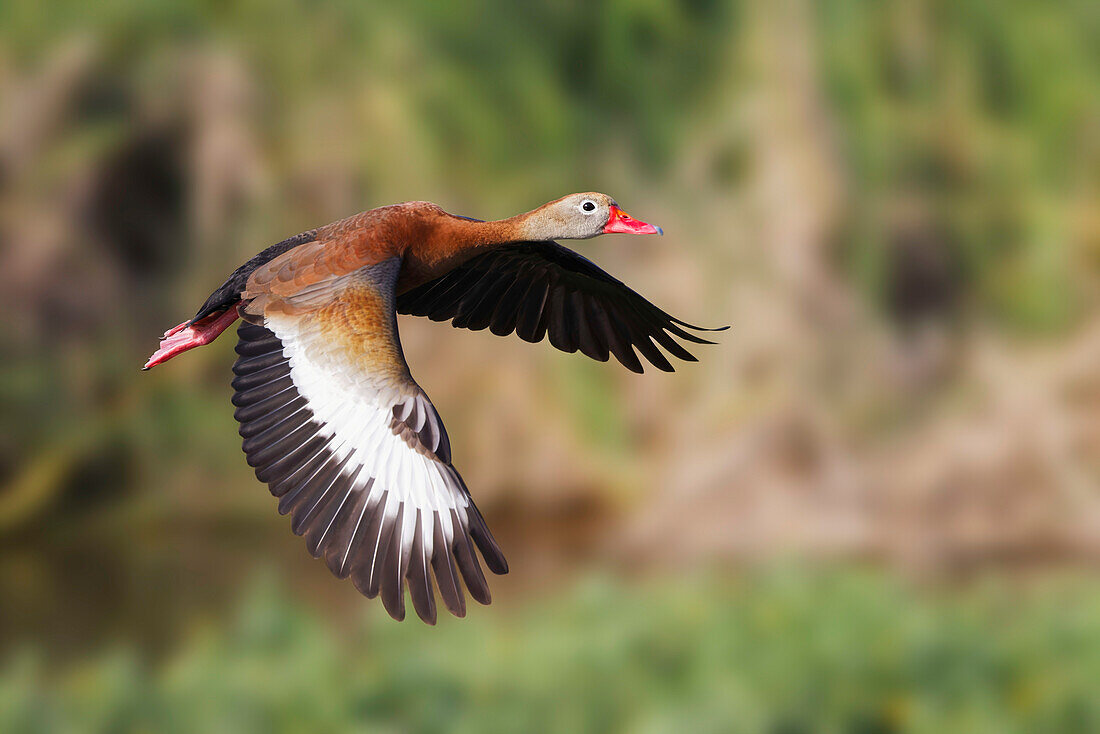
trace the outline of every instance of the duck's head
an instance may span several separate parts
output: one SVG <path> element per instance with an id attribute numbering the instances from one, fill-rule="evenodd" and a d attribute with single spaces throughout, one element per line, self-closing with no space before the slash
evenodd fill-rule
<path id="1" fill-rule="evenodd" d="M 546 204 L 523 216 L 522 226 L 525 237 L 532 240 L 585 239 L 608 233 L 648 234 L 664 234 L 660 227 L 634 219 L 624 212 L 610 196 L 594 192 L 572 194 Z"/>

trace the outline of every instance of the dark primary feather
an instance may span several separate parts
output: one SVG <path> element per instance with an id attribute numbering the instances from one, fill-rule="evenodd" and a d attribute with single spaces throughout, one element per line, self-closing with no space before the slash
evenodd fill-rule
<path id="1" fill-rule="evenodd" d="M 439 415 L 427 396 L 420 392 L 415 395 L 408 396 L 392 407 L 391 429 L 405 440 L 408 445 L 416 450 L 425 451 L 447 464 L 451 462 L 451 450 L 448 436 Z"/>
<path id="2" fill-rule="evenodd" d="M 447 274 L 400 295 L 397 300 L 398 313 L 429 317 L 436 321 L 452 320 L 455 328 L 488 329 L 500 337 L 514 332 L 528 342 L 537 342 L 548 336 L 553 347 L 568 352 L 580 351 L 591 358 L 605 362 L 612 353 L 628 370 L 643 372 L 638 353 L 660 370 L 672 372 L 673 368 L 659 347 L 685 361 L 698 361 L 675 338 L 701 344 L 713 343 L 686 330 L 719 331 L 691 325 L 671 316 L 582 256 L 553 242 L 523 242 L 504 246 L 473 258 Z"/>

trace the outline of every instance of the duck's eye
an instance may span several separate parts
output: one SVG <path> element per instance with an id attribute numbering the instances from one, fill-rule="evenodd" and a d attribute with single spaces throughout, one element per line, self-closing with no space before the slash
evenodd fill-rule
<path id="1" fill-rule="evenodd" d="M 596 208 L 596 204 L 590 200 L 585 200 L 581 205 L 581 209 L 585 212 L 593 212 Z"/>

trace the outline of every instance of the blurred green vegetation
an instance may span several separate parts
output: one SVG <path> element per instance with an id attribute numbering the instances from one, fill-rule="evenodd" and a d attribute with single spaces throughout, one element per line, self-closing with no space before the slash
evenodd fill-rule
<path id="1" fill-rule="evenodd" d="M 1100 668 L 1100 592 L 1079 577 L 1052 578 L 1022 593 L 1017 587 L 988 582 L 960 594 L 912 590 L 878 573 L 856 572 L 813 574 L 780 569 L 748 575 L 739 581 L 709 576 L 628 586 L 602 578 L 585 580 L 559 596 L 518 608 L 478 610 L 467 620 L 444 619 L 437 629 L 391 622 L 380 612 L 340 630 L 269 581 L 255 584 L 232 619 L 199 625 L 160 661 L 150 661 L 129 647 L 106 651 L 80 663 L 52 671 L 33 650 L 10 658 L 0 671 L 0 729 L 6 732 L 241 732 L 352 731 L 383 732 L 758 732 L 762 734 L 932 732 L 969 734 L 1035 731 L 1084 732 L 1100 728 L 1100 701 L 1094 691 Z"/>
<path id="2" fill-rule="evenodd" d="M 1092 219 L 1100 189 L 1097 154 L 1100 143 L 1100 13 L 1092 2 L 874 2 L 840 0 L 815 4 L 820 25 L 821 74 L 833 108 L 840 116 L 845 155 L 857 197 L 864 205 L 853 212 L 844 240 L 853 275 L 887 309 L 898 275 L 890 262 L 897 243 L 915 226 L 923 248 L 938 250 L 945 286 L 969 306 L 995 318 L 1001 325 L 1032 332 L 1056 331 L 1072 324 L 1096 289 L 1098 233 L 1079 229 Z M 901 228 L 889 219 L 905 208 L 917 210 Z M 900 265 L 919 270 L 919 265 L 905 260 Z"/>
<path id="3" fill-rule="evenodd" d="M 719 562 L 750 558 L 828 523 L 827 555 L 883 554 L 905 573 L 910 551 L 932 546 L 934 562 L 1018 563 L 1094 553 L 1098 436 L 1073 430 L 1094 425 L 1100 386 L 1074 377 L 1050 386 L 1005 357 L 1002 372 L 1036 390 L 1021 429 L 993 398 L 984 423 L 957 405 L 998 390 L 986 374 L 951 373 L 972 345 L 964 336 L 909 394 L 845 324 L 824 338 L 848 353 L 838 369 L 870 394 L 873 410 L 829 388 L 791 389 L 783 368 L 818 364 L 808 330 L 791 327 L 810 287 L 773 273 L 824 251 L 840 283 L 894 336 L 921 319 L 946 330 L 1065 344 L 1074 330 L 1100 321 L 1100 4 L 1090 0 L 915 1 L 571 0 L 556 3 L 377 1 L 15 0 L 0 7 L 0 514 L 0 731 L 276 731 L 987 732 L 1100 730 L 1100 593 L 1095 576 L 984 583 L 915 592 L 891 574 L 830 569 L 664 580 L 625 552 L 637 580 L 575 582 L 579 567 L 622 548 L 630 510 L 668 515 L 643 546 L 681 568 L 712 551 Z M 507 216 L 572 190 L 603 189 L 670 232 L 662 242 L 582 250 L 646 294 L 683 295 L 684 319 L 736 327 L 677 375 L 626 375 L 619 368 L 468 332 L 449 342 L 440 325 L 410 324 L 409 361 L 446 418 L 460 466 L 516 569 L 494 583 L 497 604 L 432 628 L 391 622 L 378 605 L 340 591 L 291 535 L 241 457 L 228 397 L 231 337 L 147 375 L 136 372 L 163 329 L 186 317 L 224 275 L 266 244 L 361 209 L 405 199 L 430 199 L 472 217 Z M 898 452 L 879 454 L 851 424 L 864 414 L 898 416 Z M 234 616 L 223 614 L 258 561 L 275 558 L 281 584 L 257 583 Z M 806 148 L 829 160 L 837 202 L 815 201 Z M 775 236 L 775 221 L 806 217 L 830 223 Z M 976 435 L 981 461 L 955 460 Z"/>
<path id="4" fill-rule="evenodd" d="M 292 0 L 195 3 L 184 0 L 125 0 L 97 5 L 61 0 L 45 9 L 21 2 L 0 6 L 0 39 L 12 60 L 33 62 L 65 40 L 87 34 L 103 40 L 116 87 L 160 83 L 172 51 L 192 47 L 226 47 L 245 56 L 264 90 L 265 133 L 270 141 L 315 135 L 317 148 L 334 144 L 320 129 L 293 129 L 302 109 L 316 103 L 319 111 L 362 126 L 337 144 L 346 145 L 365 187 L 363 202 L 385 194 L 386 181 L 402 177 L 393 167 L 431 161 L 440 187 L 487 194 L 518 185 L 523 199 L 556 196 L 581 180 L 599 178 L 610 152 L 658 166 L 667 163 L 684 131 L 685 109 L 697 106 L 714 83 L 716 66 L 725 58 L 740 3 L 716 0 L 525 3 L 483 0 L 471 3 L 442 3 L 420 0 L 397 4 L 351 0 L 317 3 Z M 127 109 L 107 104 L 94 112 L 103 124 L 127 124 Z M 375 114 L 391 117 L 394 128 L 372 129 Z M 394 160 L 394 147 L 415 160 Z M 331 105 L 333 93 L 340 95 L 339 108 Z"/>

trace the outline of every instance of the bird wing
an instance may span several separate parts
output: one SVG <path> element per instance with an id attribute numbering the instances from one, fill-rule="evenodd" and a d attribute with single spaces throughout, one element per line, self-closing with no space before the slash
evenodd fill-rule
<path id="1" fill-rule="evenodd" d="M 674 369 L 657 345 L 683 360 L 698 361 L 674 337 L 701 344 L 713 343 L 686 330 L 715 331 L 691 325 L 671 316 L 582 256 L 554 242 L 524 242 L 507 245 L 474 257 L 452 271 L 398 296 L 397 312 L 428 317 L 436 321 L 453 320 L 453 327 L 477 330 L 486 328 L 503 337 L 515 331 L 521 339 L 534 343 L 548 335 L 552 346 L 569 353 L 579 351 L 598 361 L 606 361 L 612 352 L 623 365 L 637 373 L 644 371 L 634 349 L 659 369 L 670 372 Z"/>
<path id="2" fill-rule="evenodd" d="M 373 236 L 378 229 L 373 225 L 380 216 L 377 210 L 370 210 L 291 237 L 267 248 L 236 269 L 218 289 L 211 294 L 188 324 L 192 324 L 212 314 L 224 311 L 236 305 L 246 289 L 292 294 L 302 285 L 314 283 L 379 263 L 394 254 L 388 244 Z"/>
<path id="3" fill-rule="evenodd" d="M 436 611 L 431 579 L 433 572 L 443 601 L 455 616 L 465 615 L 465 601 L 458 578 L 460 572 L 472 597 L 485 605 L 490 601 L 488 585 L 473 549 L 475 543 L 491 571 L 506 574 L 507 563 L 452 463 L 447 433 L 431 401 L 410 375 L 398 337 L 393 293 L 401 261 L 397 257 L 347 273 L 322 277 L 288 292 L 289 280 L 275 279 L 262 285 L 250 280 L 241 310 L 246 322 L 239 327 L 233 398 L 247 461 L 279 500 L 280 514 L 291 514 L 293 532 L 304 536 L 313 557 L 322 556 L 337 577 L 351 577 L 356 587 L 370 599 L 380 593 L 386 610 L 396 619 L 404 619 L 404 586 L 407 581 L 414 609 L 424 622 L 435 623 Z"/>
<path id="4" fill-rule="evenodd" d="M 255 270 L 287 252 L 306 243 L 314 241 L 317 237 L 318 230 L 310 230 L 286 239 L 263 250 L 236 269 L 219 288 L 212 293 L 187 324 L 192 324 L 213 314 L 224 311 L 236 305 L 249 278 Z"/>

